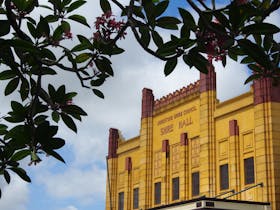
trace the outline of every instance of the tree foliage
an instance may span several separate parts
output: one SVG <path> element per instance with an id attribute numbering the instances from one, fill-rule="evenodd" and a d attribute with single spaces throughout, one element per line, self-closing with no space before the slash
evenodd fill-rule
<path id="1" fill-rule="evenodd" d="M 76 121 L 87 115 L 83 109 L 72 102 L 77 93 L 66 91 L 65 84 L 57 88 L 50 84 L 44 86 L 46 77 L 51 77 L 64 71 L 75 74 L 82 87 L 91 89 L 96 96 L 104 98 L 103 94 L 98 88 L 114 73 L 110 58 L 125 51 L 118 46 L 119 40 L 123 39 L 130 28 L 138 43 L 146 52 L 166 62 L 164 69 L 165 76 L 173 72 L 180 58 L 188 67 L 194 67 L 200 71 L 206 73 L 213 60 L 221 61 L 225 67 L 228 58 L 248 65 L 253 72 L 246 82 L 263 77 L 270 77 L 277 83 L 280 77 L 279 60 L 279 44 L 275 39 L 275 35 L 280 31 L 278 27 L 265 21 L 268 16 L 279 8 L 280 4 L 279 0 L 234 0 L 218 9 L 215 1 L 187 0 L 184 8 L 177 8 L 180 16 L 176 17 L 166 10 L 173 1 L 163 0 L 130 0 L 127 6 L 116 0 L 100 0 L 100 5 L 104 14 L 96 19 L 94 26 L 90 26 L 85 17 L 77 13 L 77 9 L 86 4 L 86 0 L 50 0 L 46 2 L 38 0 L 0 0 L 0 80 L 7 81 L 4 92 L 5 96 L 12 94 L 19 94 L 20 100 L 11 102 L 11 111 L 4 115 L 0 125 L 0 173 L 9 184 L 11 171 L 15 173 L 27 182 L 31 181 L 25 170 L 20 165 L 20 160 L 30 157 L 30 164 L 36 164 L 41 161 L 42 154 L 50 155 L 59 160 L 65 162 L 57 151 L 64 146 L 66 140 L 57 137 L 58 127 L 57 122 L 61 121 L 70 129 L 77 133 Z M 74 22 L 93 29 L 92 36 L 86 37 L 80 34 L 73 36 L 71 26 Z M 111 11 L 111 5 L 117 6 L 120 10 L 121 17 L 114 16 Z M 161 34 L 162 30 L 170 31 L 170 40 L 165 40 Z M 43 10 L 49 11 L 45 15 L 41 14 L 37 19 L 33 13 Z M 78 39 L 74 47 L 69 47 L 69 39 Z M 191 8 L 200 18 L 196 21 L 191 12 Z"/>

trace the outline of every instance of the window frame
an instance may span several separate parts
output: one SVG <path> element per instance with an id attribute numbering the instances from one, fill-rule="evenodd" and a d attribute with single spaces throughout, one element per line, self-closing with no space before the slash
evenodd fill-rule
<path id="1" fill-rule="evenodd" d="M 124 192 L 119 192 L 118 195 L 118 210 L 124 210 Z"/>
<path id="2" fill-rule="evenodd" d="M 254 161 L 254 157 L 248 157 L 250 158 L 245 158 L 244 161 L 244 183 L 245 185 L 254 184 L 255 182 L 255 170 Z"/>
<path id="3" fill-rule="evenodd" d="M 229 189 L 229 169 L 228 165 L 229 166 L 227 162 L 226 164 L 220 165 L 220 190 L 225 190 Z"/>
<path id="4" fill-rule="evenodd" d="M 200 193 L 200 174 L 197 170 L 197 172 L 193 172 L 192 175 L 192 196 L 198 196 Z"/>
<path id="5" fill-rule="evenodd" d="M 173 178 L 172 179 L 172 201 L 179 200 L 180 198 L 180 181 L 179 177 L 175 177 Z"/>
<path id="6" fill-rule="evenodd" d="M 139 207 L 139 188 L 137 187 L 138 188 L 134 188 L 133 191 L 133 209 L 138 209 Z"/>
<path id="7" fill-rule="evenodd" d="M 161 182 L 156 182 L 154 185 L 154 204 L 157 205 L 161 204 Z"/>

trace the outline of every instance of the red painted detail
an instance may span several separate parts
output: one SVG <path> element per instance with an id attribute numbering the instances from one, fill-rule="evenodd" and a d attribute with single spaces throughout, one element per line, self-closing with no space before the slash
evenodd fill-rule
<path id="1" fill-rule="evenodd" d="M 186 97 L 199 92 L 199 81 L 196 81 L 196 82 L 187 86 L 182 88 L 179 90 L 174 91 L 174 92 L 162 97 L 161 98 L 156 100 L 154 105 L 154 109 L 156 110 L 161 108 L 165 106 L 175 102 Z"/>
<path id="2" fill-rule="evenodd" d="M 142 119 L 147 117 L 151 117 L 153 113 L 154 99 L 153 93 L 151 89 L 144 88 L 142 91 Z"/>
<path id="3" fill-rule="evenodd" d="M 164 152 L 168 153 L 169 151 L 169 141 L 167 140 L 163 140 L 162 143 L 162 152 Z"/>
<path id="4" fill-rule="evenodd" d="M 216 74 L 214 68 L 213 64 L 209 65 L 208 69 L 208 73 L 207 74 L 201 73 L 200 74 L 200 92 L 203 92 L 211 90 L 216 90 Z"/>
<path id="5" fill-rule="evenodd" d="M 254 90 L 254 103 L 255 105 L 268 102 L 280 102 L 280 84 L 278 83 L 277 85 L 273 85 L 272 78 L 260 78 L 262 79 L 255 80 L 253 84 Z"/>
<path id="6" fill-rule="evenodd" d="M 188 133 L 181 133 L 180 140 L 181 145 L 184 146 L 188 145 Z"/>
<path id="7" fill-rule="evenodd" d="M 237 120 L 230 120 L 229 123 L 229 130 L 230 136 L 240 135 L 239 134 L 239 126 L 238 128 Z"/>
<path id="8" fill-rule="evenodd" d="M 108 153 L 108 159 L 112 158 L 116 158 L 117 156 L 117 152 L 118 144 L 119 134 L 117 129 L 111 128 L 110 128 L 109 132 L 109 136 Z"/>
<path id="9" fill-rule="evenodd" d="M 131 157 L 126 157 L 125 162 L 125 170 L 130 171 L 132 170 L 132 164 Z"/>

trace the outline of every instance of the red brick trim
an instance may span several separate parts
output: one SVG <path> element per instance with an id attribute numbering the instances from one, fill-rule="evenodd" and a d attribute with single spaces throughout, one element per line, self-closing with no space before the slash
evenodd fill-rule
<path id="1" fill-rule="evenodd" d="M 276 86 L 273 85 L 272 80 L 271 78 L 262 78 L 258 80 L 255 80 L 253 84 L 254 90 L 254 103 L 255 105 L 268 102 L 280 102 L 280 84 L 279 84 Z"/>
<path id="2" fill-rule="evenodd" d="M 151 117 L 153 113 L 154 97 L 153 93 L 151 89 L 144 88 L 142 91 L 142 119 L 147 117 Z"/>
<path id="3" fill-rule="evenodd" d="M 181 133 L 180 140 L 181 146 L 184 146 L 188 145 L 188 133 Z"/>
<path id="4" fill-rule="evenodd" d="M 239 128 L 237 122 L 237 120 L 230 120 L 229 123 L 229 132 L 230 136 L 240 135 L 239 134 Z"/>
<path id="5" fill-rule="evenodd" d="M 130 171 L 132 170 L 132 164 L 131 157 L 126 157 L 125 162 L 125 170 Z"/>
<path id="6" fill-rule="evenodd" d="M 208 70 L 208 74 L 200 73 L 200 92 L 203 92 L 211 90 L 216 90 L 216 74 L 214 68 L 215 67 L 211 64 L 209 64 Z"/>
<path id="7" fill-rule="evenodd" d="M 112 158 L 116 158 L 117 157 L 117 153 L 118 143 L 119 135 L 118 130 L 114 128 L 110 128 L 109 132 L 109 136 L 108 153 L 108 159 Z"/>
<path id="8" fill-rule="evenodd" d="M 163 140 L 162 143 L 162 152 L 164 152 L 168 153 L 169 151 L 169 141 L 167 140 Z"/>
<path id="9" fill-rule="evenodd" d="M 187 97 L 192 95 L 196 93 L 199 93 L 199 81 L 195 81 L 197 82 L 192 83 L 187 86 L 173 92 L 156 100 L 154 105 L 154 109 L 156 110 L 166 106 L 179 100 Z"/>

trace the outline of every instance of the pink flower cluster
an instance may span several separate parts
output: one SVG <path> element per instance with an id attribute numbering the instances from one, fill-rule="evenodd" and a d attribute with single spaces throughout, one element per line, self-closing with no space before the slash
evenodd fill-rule
<path id="1" fill-rule="evenodd" d="M 96 40 L 98 41 L 102 39 L 106 41 L 111 40 L 111 36 L 114 34 L 117 34 L 122 28 L 125 24 L 123 21 L 117 21 L 112 14 L 112 12 L 110 11 L 105 12 L 107 13 L 102 14 L 102 16 L 96 18 L 95 25 L 96 30 L 97 30 L 93 35 L 94 40 Z M 121 37 L 122 39 L 127 34 L 124 32 Z"/>
<path id="2" fill-rule="evenodd" d="M 248 3 L 248 0 L 236 0 L 236 4 L 238 5 L 242 5 Z"/>
<path id="3" fill-rule="evenodd" d="M 211 63 L 214 58 L 215 60 L 216 61 L 221 60 L 227 55 L 227 51 L 224 49 L 222 47 L 226 40 L 226 37 L 222 35 L 208 29 L 207 29 L 203 32 L 197 31 L 196 34 L 197 38 L 205 45 L 205 49 L 208 57 L 208 59 Z M 216 24 L 220 24 L 218 23 L 217 23 L 213 21 Z"/>

